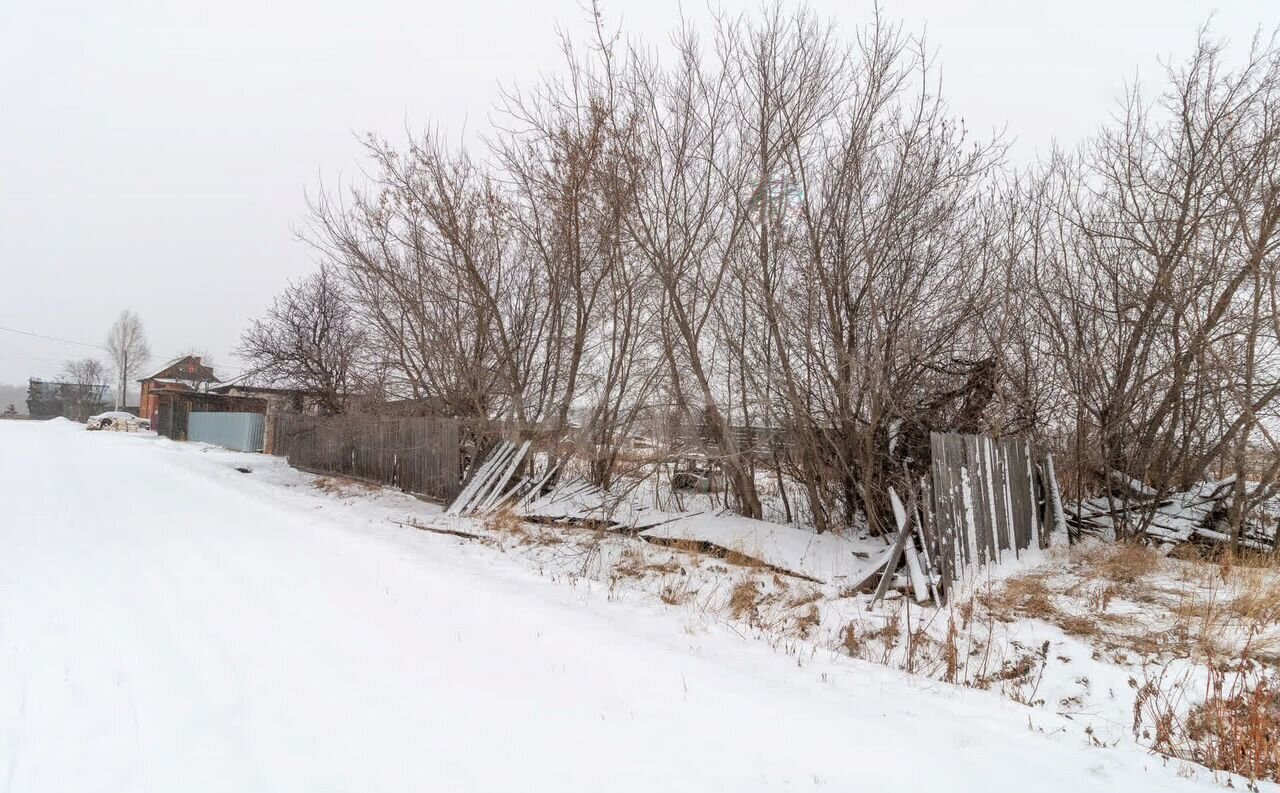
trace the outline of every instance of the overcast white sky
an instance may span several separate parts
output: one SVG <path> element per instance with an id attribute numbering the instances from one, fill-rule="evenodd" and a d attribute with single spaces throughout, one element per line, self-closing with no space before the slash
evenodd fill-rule
<path id="1" fill-rule="evenodd" d="M 132 308 L 143 318 L 157 361 L 189 348 L 207 350 L 223 377 L 241 369 L 233 353 L 240 333 L 284 285 L 312 267 L 312 255 L 292 234 L 304 217 L 304 191 L 359 172 L 358 132 L 375 131 L 396 138 L 431 121 L 457 134 L 484 128 L 498 86 L 557 66 L 556 25 L 581 28 L 578 0 L 365 0 L 343 3 L 319 0 L 193 2 L 189 0 L 0 0 L 0 326 L 97 344 L 120 309 Z M 1019 2 L 1012 0 L 886 0 L 881 7 L 937 48 L 947 99 L 975 130 L 1008 127 L 1014 161 L 1029 161 L 1056 141 L 1073 144 L 1107 117 L 1127 78 L 1156 76 L 1159 57 L 1184 57 L 1193 45 L 1197 26 L 1213 15 L 1213 31 L 1242 48 L 1260 24 L 1269 30 L 1280 22 L 1280 3 L 1274 0 Z M 56 374 L 65 359 L 95 350 L 0 331 L 0 384 Z M 604 9 L 632 33 L 652 40 L 666 37 L 681 6 L 676 0 L 606 0 Z M 851 32 L 871 13 L 871 0 L 816 0 L 810 5 Z M 689 17 L 705 17 L 705 3 L 684 2 Z M 759 3 L 723 0 L 721 8 L 751 10 Z"/>

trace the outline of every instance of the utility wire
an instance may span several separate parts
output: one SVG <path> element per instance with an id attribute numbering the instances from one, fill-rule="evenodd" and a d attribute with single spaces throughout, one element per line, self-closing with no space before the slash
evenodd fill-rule
<path id="1" fill-rule="evenodd" d="M 98 349 L 107 349 L 104 345 L 93 344 L 52 336 L 1 326 L 0 331 L 3 331 L 26 336 L 93 348 Z"/>

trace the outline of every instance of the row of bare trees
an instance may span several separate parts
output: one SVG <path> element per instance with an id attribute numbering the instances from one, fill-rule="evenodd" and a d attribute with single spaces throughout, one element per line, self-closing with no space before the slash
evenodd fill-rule
<path id="1" fill-rule="evenodd" d="M 69 401 L 74 415 L 81 419 L 104 406 L 102 400 L 111 382 L 111 375 L 115 374 L 114 405 L 117 410 L 124 405 L 128 386 L 140 372 L 150 356 L 150 350 L 139 316 L 131 310 L 123 310 L 108 331 L 106 343 L 102 348 L 108 355 L 109 365 L 94 357 L 85 357 L 66 361 L 59 375 L 64 385 L 74 387 L 66 392 L 71 395 Z"/>
<path id="2" fill-rule="evenodd" d="M 1165 493 L 1213 473 L 1238 472 L 1236 506 L 1243 509 L 1247 478 L 1257 493 L 1269 491 L 1280 471 L 1280 448 L 1274 443 L 1280 391 L 1280 315 L 1276 312 L 1280 211 L 1280 61 L 1273 41 L 1257 40 L 1237 67 L 1229 69 L 1223 46 L 1202 36 L 1190 61 L 1168 67 L 1160 93 L 1150 98 L 1134 87 L 1125 98 L 1117 119 L 1072 156 L 1060 156 L 1013 193 L 1021 214 L 1011 225 L 1011 242 L 1019 254 L 1015 285 L 1030 320 L 1019 334 L 1022 357 L 1036 367 L 1040 408 L 1036 426 L 1070 448 L 1078 475 L 1109 468 L 1137 478 Z"/>
<path id="3" fill-rule="evenodd" d="M 759 517 L 762 481 L 796 483 L 786 514 L 826 531 L 865 521 L 880 528 L 887 485 L 926 464 L 929 430 L 1033 434 L 1068 456 L 1081 478 L 1110 468 L 1170 489 L 1270 442 L 1280 379 L 1277 369 L 1276 223 L 1280 222 L 1280 55 L 1260 39 L 1242 65 L 1228 69 L 1223 49 L 1203 34 L 1190 61 L 1171 68 L 1153 99 L 1133 88 L 1115 120 L 1082 145 L 1023 172 L 1007 168 L 1003 140 L 973 136 L 945 103 L 926 44 L 878 16 L 848 39 L 809 12 L 778 5 L 750 17 L 717 19 L 707 37 L 683 25 L 660 55 L 609 30 L 597 12 L 586 41 L 563 40 L 564 72 L 502 95 L 496 124 L 481 150 L 469 150 L 432 131 L 401 147 L 370 137 L 371 186 L 316 198 L 310 239 L 324 259 L 320 273 L 287 291 L 245 337 L 245 352 L 267 376 L 319 392 L 332 413 L 375 395 L 431 399 L 460 418 L 512 424 L 575 449 L 597 482 L 608 484 L 627 438 L 662 419 L 697 427 L 723 464 L 737 510 Z"/>

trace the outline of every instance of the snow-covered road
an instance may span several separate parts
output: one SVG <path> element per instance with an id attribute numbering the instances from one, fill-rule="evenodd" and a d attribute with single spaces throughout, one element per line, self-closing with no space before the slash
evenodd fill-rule
<path id="1" fill-rule="evenodd" d="M 329 496 L 281 484 L 291 476 L 274 459 L 232 455 L 145 437 L 85 432 L 71 425 L 0 421 L 0 791 L 479 791 L 946 790 L 951 791 L 1212 789 L 1205 774 L 1193 784 L 1135 746 L 1097 750 L 1069 723 L 982 692 L 959 690 L 822 653 L 798 659 L 724 630 L 689 632 L 676 612 L 547 580 L 490 549 L 352 516 Z M 235 472 L 233 460 L 249 460 L 275 476 Z"/>

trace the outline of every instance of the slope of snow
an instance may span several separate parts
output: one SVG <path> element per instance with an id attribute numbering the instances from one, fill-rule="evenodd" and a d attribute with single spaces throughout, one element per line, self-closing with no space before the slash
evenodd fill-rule
<path id="1" fill-rule="evenodd" d="M 723 629 L 691 635 L 671 612 L 548 581 L 489 548 L 389 525 L 381 514 L 359 521 L 318 493 L 284 486 L 291 474 L 278 460 L 131 435 L 83 432 L 78 426 L 0 422 L 0 788 L 9 791 L 488 791 L 1013 790 L 1213 790 L 1212 782 L 1191 782 L 1135 747 L 1090 748 L 1052 714 L 1034 713 L 990 693 L 951 688 L 821 652 L 797 659 Z"/>
<path id="2" fill-rule="evenodd" d="M 867 540 L 859 541 L 831 534 L 817 534 L 790 526 L 775 524 L 734 515 L 696 515 L 679 518 L 642 532 L 643 536 L 672 540 L 686 540 L 709 543 L 725 550 L 737 552 L 764 562 L 772 566 L 824 583 L 847 583 L 861 580 L 870 570 L 879 567 L 887 550 L 884 542 Z"/>

